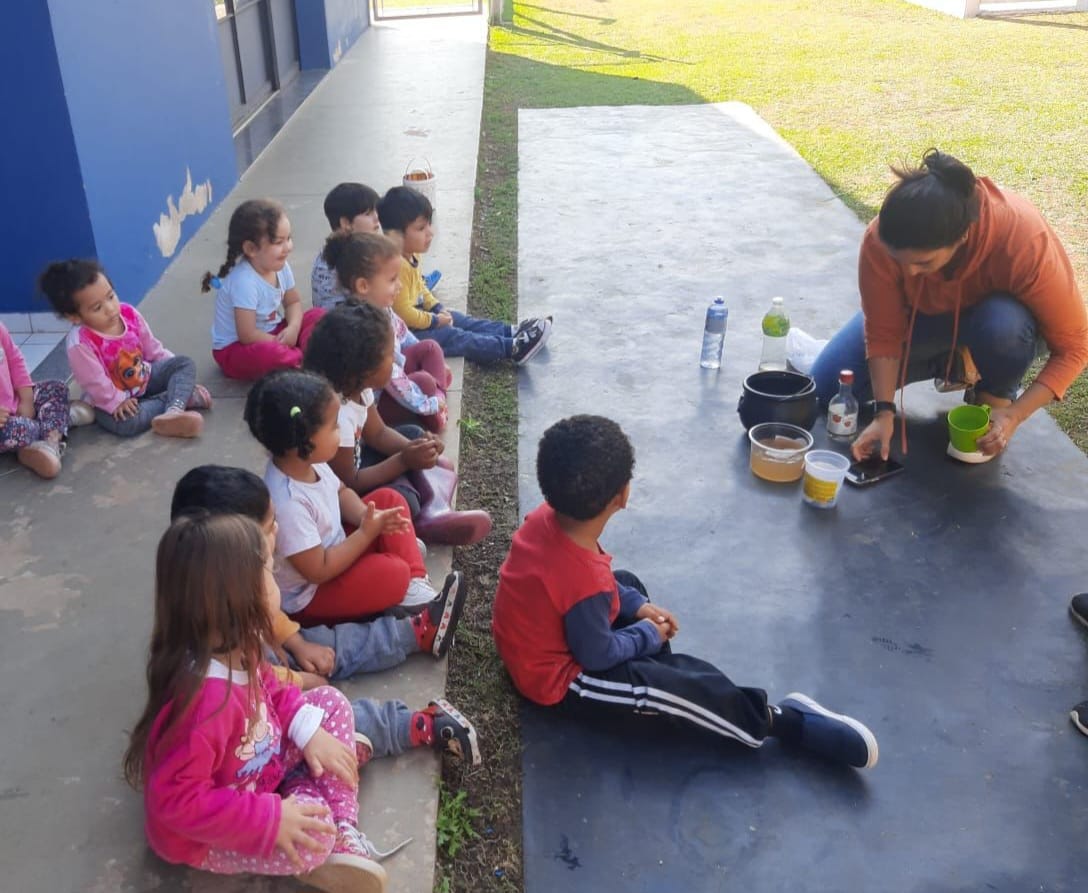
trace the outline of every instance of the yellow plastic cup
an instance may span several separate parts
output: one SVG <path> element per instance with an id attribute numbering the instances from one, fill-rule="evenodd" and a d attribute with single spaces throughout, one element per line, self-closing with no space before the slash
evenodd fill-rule
<path id="1" fill-rule="evenodd" d="M 803 498 L 805 503 L 821 509 L 830 509 L 836 505 L 850 461 L 847 457 L 835 452 L 826 450 L 814 450 L 805 454 L 803 482 Z"/>

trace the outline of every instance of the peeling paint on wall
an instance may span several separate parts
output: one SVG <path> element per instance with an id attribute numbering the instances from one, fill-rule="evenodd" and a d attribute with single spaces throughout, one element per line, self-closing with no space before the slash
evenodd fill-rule
<path id="1" fill-rule="evenodd" d="M 339 62 L 343 54 L 343 50 L 342 41 L 338 39 L 335 49 L 333 53 L 333 61 L 334 65 Z"/>
<path id="2" fill-rule="evenodd" d="M 182 222 L 189 216 L 202 213 L 212 201 L 212 185 L 209 179 L 193 188 L 190 170 L 186 167 L 186 176 L 185 185 L 175 206 L 173 196 L 167 196 L 168 214 L 160 214 L 158 223 L 153 224 L 153 231 L 158 248 L 164 257 L 171 257 L 180 243 Z"/>

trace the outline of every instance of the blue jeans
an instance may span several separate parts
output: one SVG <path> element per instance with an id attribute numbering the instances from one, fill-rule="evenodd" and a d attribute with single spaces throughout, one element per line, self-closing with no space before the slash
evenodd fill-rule
<path id="1" fill-rule="evenodd" d="M 402 754 L 411 748 L 410 731 L 412 712 L 402 700 L 379 701 L 372 699 L 362 698 L 351 701 L 355 722 L 355 729 L 370 738 L 373 748 L 373 756 L 377 758 Z"/>
<path id="2" fill-rule="evenodd" d="M 447 308 L 453 319 L 453 325 L 437 328 L 412 330 L 417 337 L 434 340 L 442 346 L 445 355 L 451 357 L 462 356 L 475 362 L 486 363 L 496 362 L 511 356 L 513 345 L 511 325 L 494 320 L 474 318 Z"/>
<path id="3" fill-rule="evenodd" d="M 1035 318 L 1027 308 L 1008 293 L 993 293 L 978 304 L 961 312 L 958 344 L 969 348 L 981 378 L 974 388 L 997 397 L 1015 399 L 1024 374 L 1037 355 L 1038 328 Z M 827 344 L 816 360 L 811 371 L 821 403 L 824 407 L 838 391 L 839 370 L 852 369 L 855 375 L 854 392 L 861 403 L 874 399 L 865 349 L 863 314 L 859 312 Z M 910 355 L 907 359 L 906 382 L 911 383 L 944 376 L 952 343 L 953 313 L 930 315 L 919 313 L 915 321 Z"/>
<path id="4" fill-rule="evenodd" d="M 334 668 L 329 678 L 334 681 L 346 679 L 361 673 L 375 673 L 404 663 L 408 655 L 420 651 L 410 620 L 383 616 L 368 622 L 341 623 L 334 626 L 318 626 L 300 629 L 301 634 L 306 641 L 334 648 L 336 656 Z"/>

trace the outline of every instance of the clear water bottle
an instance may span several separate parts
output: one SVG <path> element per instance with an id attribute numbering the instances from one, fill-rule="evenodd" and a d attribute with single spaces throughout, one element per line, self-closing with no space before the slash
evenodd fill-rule
<path id="1" fill-rule="evenodd" d="M 839 378 L 839 392 L 828 402 L 827 431 L 830 438 L 835 440 L 846 441 L 852 440 L 857 435 L 859 404 L 852 390 L 854 375 L 853 370 L 841 370 Z"/>
<path id="2" fill-rule="evenodd" d="M 763 345 L 759 367 L 759 371 L 787 370 L 787 338 L 790 327 L 790 322 L 784 306 L 784 299 L 780 297 L 773 297 L 770 308 L 762 319 Z"/>
<path id="3" fill-rule="evenodd" d="M 723 297 L 716 297 L 708 307 L 705 322 L 700 361 L 701 367 L 708 369 L 719 369 L 721 365 L 721 360 L 728 315 L 728 310 L 725 306 Z"/>

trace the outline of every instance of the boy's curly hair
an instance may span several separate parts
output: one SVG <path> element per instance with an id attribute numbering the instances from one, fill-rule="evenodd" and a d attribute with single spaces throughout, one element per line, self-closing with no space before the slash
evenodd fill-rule
<path id="1" fill-rule="evenodd" d="M 392 326 L 388 313 L 365 303 L 348 302 L 329 311 L 314 327 L 305 350 L 303 366 L 306 370 L 324 376 L 339 395 L 349 396 L 361 390 L 368 375 L 378 367 L 390 342 Z"/>
<path id="2" fill-rule="evenodd" d="M 593 415 L 577 415 L 557 422 L 546 430 L 540 441 L 537 458 L 537 479 L 544 498 L 555 511 L 579 521 L 589 520 L 600 514 L 608 504 L 632 479 L 635 459 L 632 444 L 617 423 L 607 418 Z"/>

